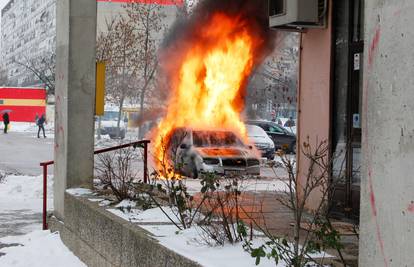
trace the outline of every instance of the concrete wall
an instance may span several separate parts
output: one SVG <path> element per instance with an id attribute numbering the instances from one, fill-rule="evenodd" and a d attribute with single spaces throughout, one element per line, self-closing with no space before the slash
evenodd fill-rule
<path id="1" fill-rule="evenodd" d="M 321 141 L 330 139 L 330 132 L 331 116 L 330 111 L 331 89 L 331 71 L 332 37 L 331 12 L 330 10 L 327 28 L 321 29 L 309 29 L 306 33 L 302 33 L 300 56 L 298 111 L 298 132 L 297 149 L 306 142 L 308 137 L 310 142 L 314 147 L 317 143 L 317 140 Z M 308 162 L 299 151 L 297 155 L 299 178 L 303 182 L 306 177 Z M 308 207 L 312 208 L 320 202 L 320 195 L 316 193 L 311 196 Z"/>
<path id="2" fill-rule="evenodd" d="M 89 201 L 88 197 L 96 198 L 96 196 L 89 196 L 77 197 L 66 193 L 65 198 L 65 221 L 63 223 L 53 218 L 49 221 L 49 225 L 52 231 L 59 231 L 62 239 L 66 246 L 86 264 L 90 267 L 130 267 L 134 266 L 151 267 L 158 266 L 173 267 L 177 266 L 184 267 L 200 267 L 200 265 L 164 247 L 146 231 L 138 226 L 108 212 L 96 202 Z"/>
<path id="3" fill-rule="evenodd" d="M 414 240 L 414 180 L 413 176 L 414 142 L 414 55 L 413 51 L 414 39 L 414 0 L 371 0 L 365 2 L 365 53 L 363 108 L 363 176 L 361 187 L 360 240 L 360 266 L 414 266 L 413 248 Z"/>

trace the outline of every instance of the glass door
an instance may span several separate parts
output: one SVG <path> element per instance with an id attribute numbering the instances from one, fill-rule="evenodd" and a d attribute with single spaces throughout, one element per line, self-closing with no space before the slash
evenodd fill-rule
<path id="1" fill-rule="evenodd" d="M 337 186 L 335 191 L 331 198 L 331 214 L 337 216 L 358 219 L 359 215 L 360 193 L 360 185 L 361 177 L 360 173 L 361 161 L 361 132 L 362 90 L 363 62 L 363 0 L 352 0 L 348 1 L 335 1 L 333 6 L 334 14 L 334 49 L 335 53 L 334 60 L 334 83 L 332 108 L 333 112 L 332 129 L 332 154 L 336 161 L 333 165 L 332 178 Z"/>

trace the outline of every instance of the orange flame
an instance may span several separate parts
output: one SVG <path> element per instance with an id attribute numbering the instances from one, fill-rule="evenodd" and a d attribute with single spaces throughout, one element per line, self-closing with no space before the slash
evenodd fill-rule
<path id="1" fill-rule="evenodd" d="M 173 77 L 172 86 L 172 92 L 168 102 L 166 115 L 159 124 L 154 134 L 153 153 L 157 163 L 163 158 L 163 144 L 167 144 L 172 131 L 178 127 L 187 127 L 199 129 L 227 129 L 234 132 L 246 140 L 246 130 L 241 118 L 241 113 L 244 108 L 244 98 L 247 79 L 251 73 L 254 63 L 254 51 L 261 45 L 262 40 L 252 33 L 253 29 L 249 28 L 248 23 L 239 17 L 234 18 L 221 13 L 217 13 L 211 17 L 209 25 L 203 25 L 196 41 L 192 40 L 186 50 L 174 64 L 177 68 L 168 71 L 169 76 Z"/>

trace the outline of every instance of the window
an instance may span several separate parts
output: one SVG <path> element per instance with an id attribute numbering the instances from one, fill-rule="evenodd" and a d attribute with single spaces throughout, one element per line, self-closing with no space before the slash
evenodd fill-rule
<path id="1" fill-rule="evenodd" d="M 265 124 L 258 124 L 258 126 L 262 128 L 264 131 L 269 132 L 270 130 L 269 129 L 269 125 Z"/>
<path id="2" fill-rule="evenodd" d="M 285 0 L 270 0 L 269 3 L 269 16 L 279 16 L 285 14 Z"/>
<path id="3" fill-rule="evenodd" d="M 284 133 L 279 127 L 273 126 L 269 126 L 269 132 L 272 133 Z"/>

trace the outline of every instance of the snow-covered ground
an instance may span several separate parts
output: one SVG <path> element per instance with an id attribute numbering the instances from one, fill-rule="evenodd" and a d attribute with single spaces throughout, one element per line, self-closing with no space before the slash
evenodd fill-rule
<path id="1" fill-rule="evenodd" d="M 41 218 L 43 191 L 42 184 L 43 180 L 42 176 L 7 175 L 0 184 L 0 237 L 11 235 L 25 234 L 35 229 L 41 229 Z M 53 210 L 53 181 L 52 177 L 48 177 L 48 209 Z"/>
<path id="2" fill-rule="evenodd" d="M 81 261 L 66 248 L 60 239 L 59 234 L 48 231 L 41 231 L 42 205 L 43 190 L 42 183 L 42 176 L 31 176 L 6 174 L 6 176 L 0 183 L 0 266 L 5 267 L 10 267 L 14 266 L 19 267 L 54 267 L 58 266 L 65 267 L 81 267 L 85 266 Z M 53 210 L 53 178 L 48 176 L 48 209 Z M 0 175 L 5 173 L 0 170 Z"/>
<path id="3" fill-rule="evenodd" d="M 229 244 L 222 246 L 214 246 L 208 245 L 200 228 L 196 226 L 183 230 L 178 230 L 167 218 L 162 211 L 158 208 L 149 209 L 144 211 L 134 208 L 135 204 L 130 201 L 123 201 L 114 208 L 107 209 L 112 213 L 132 223 L 138 223 L 143 228 L 152 233 L 159 242 L 166 247 L 206 267 L 231 267 L 235 266 L 240 267 L 246 267 L 255 266 L 255 259 L 251 257 L 248 253 L 244 251 L 242 242 L 233 245 Z M 268 241 L 260 232 L 254 231 L 255 238 L 252 240 L 253 247 L 258 247 Z M 259 266 L 264 267 L 287 266 L 282 260 L 277 266 L 274 261 L 266 258 L 262 258 Z M 174 214 L 168 207 L 164 207 L 164 211 L 177 223 L 179 223 Z M 312 254 L 313 258 L 327 258 L 332 256 L 324 253 Z M 120 205 L 124 208 L 122 212 L 119 208 Z"/>
<path id="4" fill-rule="evenodd" d="M 244 191 L 263 192 L 285 191 L 289 189 L 288 188 L 285 182 L 281 180 L 268 178 L 250 178 L 244 179 L 239 181 L 240 189 Z M 202 186 L 199 179 L 192 179 L 188 178 L 185 180 L 185 184 L 189 193 L 195 193 L 200 192 Z"/>
<path id="5" fill-rule="evenodd" d="M 17 236 L 11 236 L 0 238 L 0 266 L 7 267 L 64 267 L 86 267 L 86 265 L 77 258 L 62 242 L 58 233 L 52 233 L 49 231 L 44 231 L 38 230 L 25 235 Z M 2 248 L 2 242 L 6 247 Z"/>
<path id="6" fill-rule="evenodd" d="M 37 135 L 38 127 L 33 121 L 33 123 L 25 122 L 14 122 L 12 121 L 9 126 L 10 127 L 9 130 L 11 132 L 20 132 L 18 133 L 25 132 L 36 133 Z M 51 123 L 49 123 L 44 125 L 45 131 L 47 136 L 49 137 L 53 137 L 54 133 L 54 125 Z"/>

